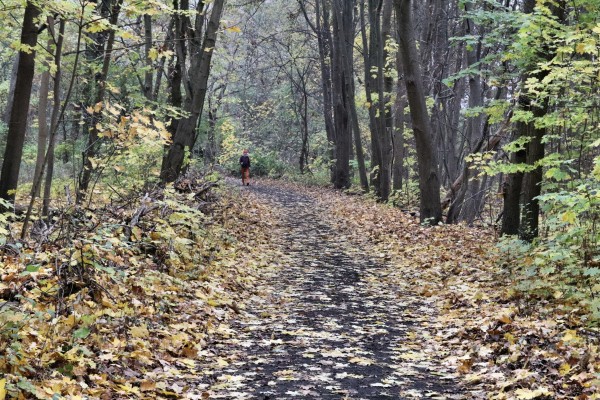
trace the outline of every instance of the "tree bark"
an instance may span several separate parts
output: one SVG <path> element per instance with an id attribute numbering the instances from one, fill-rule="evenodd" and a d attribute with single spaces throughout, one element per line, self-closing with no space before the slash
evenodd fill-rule
<path id="1" fill-rule="evenodd" d="M 520 239 L 531 242 L 538 236 L 540 207 L 537 197 L 541 194 L 541 185 L 543 177 L 543 171 L 541 166 L 537 166 L 532 170 L 526 173 L 519 172 L 509 175 L 504 201 L 503 220 L 501 234 L 508 235 L 519 233 Z M 525 149 L 518 152 L 514 157 L 516 163 L 525 163 L 530 166 L 535 166 L 544 156 L 544 137 L 546 132 L 545 128 L 535 126 L 535 121 L 542 117 L 548 112 L 548 102 L 546 98 L 538 99 L 534 103 L 528 93 L 519 95 L 519 107 L 524 110 L 531 111 L 534 117 L 534 121 L 526 123 L 520 122 L 516 124 L 516 138 L 528 136 L 529 140 Z M 532 74 L 540 82 L 547 76 L 548 70 L 539 70 L 537 63 L 550 61 L 554 56 L 554 50 L 544 47 L 537 50 L 534 60 L 524 73 L 521 80 L 523 85 Z M 558 1 L 550 7 L 554 16 L 562 23 L 565 19 L 565 1 Z M 523 4 L 523 13 L 532 14 L 535 10 L 536 0 L 525 0 Z M 520 220 L 516 213 L 521 209 Z"/>
<path id="2" fill-rule="evenodd" d="M 166 183 L 174 181 L 182 171 L 186 150 L 190 152 L 193 148 L 197 137 L 196 128 L 203 109 L 207 88 L 207 83 L 210 72 L 212 55 L 215 47 L 217 35 L 224 6 L 224 0 L 215 0 L 205 34 L 204 39 L 201 44 L 198 36 L 202 33 L 202 13 L 197 16 L 194 30 L 197 36 L 193 37 L 190 45 L 191 59 L 191 64 L 188 72 L 184 74 L 185 81 L 184 86 L 187 92 L 183 109 L 190 114 L 179 121 L 171 144 L 162 164 L 161 173 L 161 180 Z"/>
<path id="3" fill-rule="evenodd" d="M 106 91 L 106 85 L 110 64 L 112 60 L 112 55 L 116 31 L 115 27 L 118 21 L 119 16 L 123 0 L 113 0 L 111 5 L 109 23 L 111 27 L 106 42 L 106 48 L 103 53 L 103 59 L 102 68 L 100 73 L 96 80 L 96 94 L 93 103 L 94 110 L 91 119 L 90 123 L 87 143 L 83 153 L 83 167 L 80 175 L 79 186 L 76 197 L 76 201 L 79 205 L 83 200 L 88 189 L 92 174 L 95 169 L 92 160 L 99 152 L 100 145 L 98 123 L 101 117 L 101 111 Z"/>
<path id="4" fill-rule="evenodd" d="M 144 48 L 145 64 L 144 83 L 143 92 L 145 97 L 150 101 L 154 100 L 153 95 L 153 80 L 152 61 L 150 57 L 150 52 L 152 48 L 152 16 L 148 14 L 143 15 L 144 25 Z"/>
<path id="5" fill-rule="evenodd" d="M 62 74 L 62 69 L 61 65 L 63 42 L 64 44 L 65 20 L 61 19 L 59 25 L 59 31 L 56 46 L 54 61 L 56 68 L 54 79 L 53 92 L 53 105 L 50 126 L 50 134 L 47 153 L 46 172 L 44 187 L 42 213 L 43 216 L 48 216 L 51 199 L 51 191 L 54 169 L 56 136 L 57 138 L 61 104 L 60 97 L 60 89 Z M 53 29 L 54 22 L 48 25 Z"/>
<path id="6" fill-rule="evenodd" d="M 9 89 L 8 93 L 14 93 L 15 91 L 17 74 L 18 70 L 19 60 L 20 59 L 19 54 L 21 53 L 17 53 L 13 61 L 11 70 L 10 79 Z M 8 125 L 10 124 L 10 120 L 12 108 L 13 98 L 12 96 L 8 96 L 7 103 L 6 107 L 3 114 L 2 120 Z"/>
<path id="7" fill-rule="evenodd" d="M 401 54 L 407 94 L 416 146 L 419 177 L 420 201 L 420 219 L 422 223 L 435 225 L 442 220 L 442 212 L 440 198 L 440 183 L 438 173 L 437 159 L 433 143 L 430 121 L 427 111 L 418 54 L 414 38 L 411 11 L 411 0 L 394 0 L 395 7 L 398 18 L 398 25 L 400 41 L 399 50 Z"/>
<path id="8" fill-rule="evenodd" d="M 381 176 L 382 154 L 380 139 L 380 131 L 382 127 L 377 117 L 377 108 L 373 97 L 373 93 L 378 93 L 377 86 L 377 79 L 372 77 L 372 68 L 377 65 L 377 60 L 375 52 L 377 47 L 377 42 L 373 43 L 373 36 L 377 34 L 371 26 L 370 35 L 367 34 L 367 25 L 365 13 L 365 0 L 360 0 L 360 7 L 361 35 L 363 45 L 364 81 L 366 100 L 368 104 L 371 150 L 371 173 L 370 171 L 371 184 L 377 198 L 381 199 Z M 369 20 L 371 24 L 372 0 L 368 0 L 369 1 L 368 12 Z"/>
<path id="9" fill-rule="evenodd" d="M 309 17 L 303 0 L 298 0 L 305 19 L 317 37 L 317 41 L 319 52 L 319 58 L 321 77 L 321 83 L 323 99 L 323 111 L 326 134 L 329 145 L 329 155 L 331 160 L 335 159 L 334 149 L 335 137 L 335 129 L 333 119 L 332 71 L 332 40 L 330 14 L 328 2 L 324 0 L 315 0 L 315 21 L 314 25 Z M 331 180 L 333 184 L 333 168 L 331 174 Z"/>
<path id="10" fill-rule="evenodd" d="M 356 91 L 354 81 L 352 81 L 352 90 L 349 94 L 348 101 L 350 105 L 350 111 L 354 141 L 354 145 L 356 154 L 356 158 L 358 165 L 359 175 L 361 186 L 364 192 L 369 192 L 369 183 L 366 169 L 364 153 L 362 146 L 362 140 L 355 99 L 355 95 Z"/>
<path id="11" fill-rule="evenodd" d="M 352 136 L 351 113 L 348 101 L 348 95 L 352 90 L 352 83 L 353 75 L 351 67 L 352 63 L 353 27 L 353 20 L 354 10 L 351 2 L 344 0 L 333 0 L 333 55 L 332 62 L 333 106 L 335 130 L 335 163 L 333 175 L 333 183 L 335 188 L 340 189 L 351 187 L 349 163 Z"/>
<path id="12" fill-rule="evenodd" d="M 38 129 L 37 148 L 36 163 L 34 173 L 34 177 L 41 175 L 45 156 L 48 137 L 48 120 L 47 116 L 49 95 L 50 73 L 50 65 L 51 59 L 45 57 L 44 64 L 45 71 L 43 71 L 40 82 L 38 109 Z M 50 50 L 53 41 L 49 40 L 47 45 Z M 34 195 L 39 196 L 40 187 Z"/>
<path id="13" fill-rule="evenodd" d="M 405 121 L 404 110 L 406 106 L 406 98 L 404 86 L 404 82 L 399 79 L 397 85 L 397 90 L 395 106 L 395 114 L 394 129 L 392 137 L 393 141 L 393 165 L 392 170 L 393 186 L 393 190 L 399 191 L 403 188 L 404 166 L 404 125 Z M 401 68 L 400 64 L 397 68 Z"/>
<path id="14" fill-rule="evenodd" d="M 387 42 L 392 39 L 392 34 L 391 19 L 393 7 L 392 0 L 381 0 L 381 26 L 379 38 L 379 43 L 377 55 L 378 59 L 378 82 L 379 100 L 378 105 L 381 130 L 380 132 L 381 166 L 380 192 L 382 201 L 387 201 L 389 197 L 391 189 L 392 169 L 392 158 L 393 154 L 392 143 L 393 119 L 391 104 L 391 93 L 393 89 L 393 77 L 386 75 L 386 64 L 388 60 L 389 53 L 387 49 Z"/>
<path id="15" fill-rule="evenodd" d="M 31 92 L 34 74 L 35 56 L 35 47 L 37 43 L 38 32 L 35 20 L 40 14 L 40 10 L 32 1 L 27 1 L 23 19 L 21 35 L 21 44 L 27 46 L 29 51 L 20 50 L 16 82 L 6 142 L 6 146 L 0 180 L 0 198 L 11 201 L 15 199 L 15 190 L 17 189 L 20 167 L 27 124 L 27 119 L 30 103 Z"/>

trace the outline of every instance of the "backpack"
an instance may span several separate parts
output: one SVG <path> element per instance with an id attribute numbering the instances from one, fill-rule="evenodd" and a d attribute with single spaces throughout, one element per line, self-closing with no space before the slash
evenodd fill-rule
<path id="1" fill-rule="evenodd" d="M 250 160 L 248 156 L 244 155 L 240 157 L 240 163 L 242 168 L 248 168 L 250 164 Z"/>

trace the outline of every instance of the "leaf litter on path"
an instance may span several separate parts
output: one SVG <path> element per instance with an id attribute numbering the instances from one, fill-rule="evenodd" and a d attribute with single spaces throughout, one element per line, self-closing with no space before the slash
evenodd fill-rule
<path id="1" fill-rule="evenodd" d="M 264 271 L 264 278 L 257 282 L 257 291 L 267 296 L 250 298 L 244 309 L 248 312 L 232 325 L 236 335 L 222 338 L 215 344 L 215 357 L 228 357 L 236 360 L 206 380 L 211 398 L 236 398 L 275 399 L 298 398 L 332 399 L 463 398 L 455 382 L 459 374 L 442 362 L 443 350 L 428 329 L 437 318 L 435 306 L 430 299 L 412 296 L 406 289 L 382 279 L 386 274 L 385 258 L 373 253 L 367 241 L 358 245 L 348 233 L 333 227 L 324 214 L 327 210 L 316 198 L 303 194 L 295 188 L 258 184 L 250 189 L 241 189 L 241 195 L 245 201 L 268 204 L 277 220 L 271 224 L 271 249 L 282 255 L 278 266 Z M 209 369 L 210 365 L 200 367 Z"/>
<path id="2" fill-rule="evenodd" d="M 252 346 L 238 366 L 249 370 L 244 390 L 254 397 L 293 398 L 283 390 L 292 386 L 290 393 L 304 393 L 305 398 L 337 398 L 391 398 L 540 399 L 559 398 L 600 399 L 598 340 L 593 329 L 585 329 L 585 318 L 547 302 L 536 302 L 514 293 L 509 275 L 496 258 L 493 232 L 457 225 L 428 228 L 420 226 L 416 218 L 397 209 L 357 196 L 349 196 L 326 189 L 300 187 L 289 183 L 266 181 L 247 192 L 248 199 L 268 204 L 278 220 L 272 224 L 273 248 L 287 255 L 266 280 L 259 283 L 265 293 L 271 293 L 270 300 L 249 305 L 257 319 L 245 323 L 254 328 L 243 331 L 245 343 L 256 343 L 257 336 L 282 341 L 270 346 Z M 270 378 L 275 372 L 291 370 L 285 381 Z M 374 366 L 372 370 L 352 370 L 351 365 Z M 418 387 L 424 382 L 434 388 Z M 266 379 L 268 387 L 260 386 Z"/>

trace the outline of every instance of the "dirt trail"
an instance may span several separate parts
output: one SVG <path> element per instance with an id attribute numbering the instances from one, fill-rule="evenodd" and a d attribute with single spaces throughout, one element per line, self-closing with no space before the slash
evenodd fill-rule
<path id="1" fill-rule="evenodd" d="M 244 189 L 240 195 L 270 203 L 282 218 L 274 223 L 274 249 L 286 255 L 279 270 L 266 278 L 254 297 L 249 299 L 245 310 L 231 326 L 224 326 L 217 342 L 209 344 L 211 365 L 207 365 L 200 386 L 213 398 L 240 399 L 404 399 L 418 398 L 451 399 L 463 398 L 455 382 L 456 376 L 438 362 L 440 354 L 426 328 L 436 312 L 430 304 L 384 282 L 381 277 L 386 257 L 370 254 L 369 249 L 351 242 L 325 222 L 318 201 L 305 194 L 258 184 Z"/>

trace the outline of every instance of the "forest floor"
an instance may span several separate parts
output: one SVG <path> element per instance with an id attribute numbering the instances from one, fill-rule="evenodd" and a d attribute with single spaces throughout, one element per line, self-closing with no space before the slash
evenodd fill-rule
<path id="1" fill-rule="evenodd" d="M 0 247 L 0 398 L 103 399 L 373 399 L 600 399 L 600 361 L 597 330 L 586 322 L 586 311 L 557 297 L 535 298 L 516 291 L 509 269 L 496 258 L 494 232 L 457 225 L 422 227 L 414 215 L 360 196 L 353 196 L 322 188 L 310 188 L 280 181 L 260 180 L 245 188 L 231 178 L 213 195 L 214 181 L 190 176 L 169 189 L 86 210 L 67 210 L 50 226 L 37 227 L 29 241 L 8 241 Z"/>

